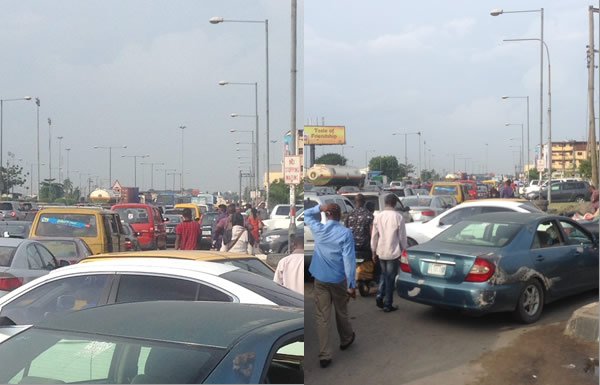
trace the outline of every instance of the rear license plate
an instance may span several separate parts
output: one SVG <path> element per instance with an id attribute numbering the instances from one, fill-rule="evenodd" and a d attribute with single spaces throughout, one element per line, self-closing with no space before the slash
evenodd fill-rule
<path id="1" fill-rule="evenodd" d="M 439 264 L 431 263 L 433 264 L 429 264 L 428 268 L 427 273 L 431 275 L 442 276 L 444 276 L 446 272 L 446 268 L 447 266 L 443 264 Z"/>
<path id="2" fill-rule="evenodd" d="M 209 230 L 203 230 L 202 234 L 205 235 L 210 235 L 211 233 L 211 231 Z"/>

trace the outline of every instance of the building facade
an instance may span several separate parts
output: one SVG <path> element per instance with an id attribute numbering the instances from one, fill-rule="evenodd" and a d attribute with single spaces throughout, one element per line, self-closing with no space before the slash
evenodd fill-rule
<path id="1" fill-rule="evenodd" d="M 570 141 L 552 142 L 552 168 L 554 172 L 566 176 L 576 176 L 579 172 L 579 167 L 582 161 L 589 159 L 589 150 L 587 141 L 582 141 L 568 140 Z M 547 154 L 547 145 L 544 145 L 544 149 L 543 153 Z"/>

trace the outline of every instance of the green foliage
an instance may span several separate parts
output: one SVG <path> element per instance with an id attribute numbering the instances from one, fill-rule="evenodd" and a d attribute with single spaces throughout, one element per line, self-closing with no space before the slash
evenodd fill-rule
<path id="1" fill-rule="evenodd" d="M 539 179 L 539 172 L 534 168 L 528 170 L 528 179 L 531 180 L 535 180 Z"/>
<path id="2" fill-rule="evenodd" d="M 394 156 L 378 156 L 372 158 L 369 162 L 369 170 L 375 170 L 382 171 L 382 173 L 392 180 L 396 180 L 401 179 L 407 176 L 415 171 L 415 167 L 411 164 L 406 165 L 402 164 L 399 164 L 397 158 Z"/>
<path id="3" fill-rule="evenodd" d="M 8 165 L 7 163 L 7 167 L 0 167 L 2 174 L 2 180 L 0 182 L 2 194 L 8 194 L 14 186 L 21 186 L 27 182 L 24 174 L 23 176 L 23 168 L 16 164 Z M 1 183 L 3 181 L 5 183 Z"/>
<path id="4" fill-rule="evenodd" d="M 327 153 L 315 159 L 315 163 L 318 164 L 336 165 L 340 165 L 345 166 L 347 162 L 347 158 L 339 154 L 335 153 Z"/>
<path id="5" fill-rule="evenodd" d="M 289 196 L 289 185 L 286 185 L 283 180 L 277 179 L 271 183 L 269 191 L 269 205 L 273 207 L 278 204 L 289 204 L 290 197 Z M 303 183 L 296 185 L 295 191 L 296 201 L 303 200 Z"/>
<path id="6" fill-rule="evenodd" d="M 591 161 L 590 159 L 586 159 L 581 161 L 579 167 L 579 172 L 583 178 L 587 179 L 591 179 L 592 173 L 592 166 Z"/>
<path id="7" fill-rule="evenodd" d="M 433 169 L 431 170 L 422 170 L 421 173 L 421 180 L 424 181 L 432 180 L 433 181 L 442 179 L 440 175 L 434 170 Z"/>
<path id="8" fill-rule="evenodd" d="M 60 198 L 63 198 L 65 195 L 64 189 L 61 183 L 54 182 L 54 179 L 45 179 L 41 184 L 39 194 L 39 200 L 47 202 L 53 202 Z"/>

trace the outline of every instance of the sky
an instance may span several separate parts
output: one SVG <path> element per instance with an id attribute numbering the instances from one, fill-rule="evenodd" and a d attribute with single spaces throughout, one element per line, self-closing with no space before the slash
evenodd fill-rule
<path id="1" fill-rule="evenodd" d="M 588 42 L 588 8 L 593 2 L 580 0 L 508 1 L 497 0 L 407 1 L 322 0 L 306 2 L 304 10 L 304 124 L 342 125 L 346 127 L 347 146 L 319 146 L 316 151 L 317 156 L 329 152 L 343 152 L 352 166 L 365 167 L 365 156 L 394 155 L 403 163 L 406 136 L 408 161 L 417 167 L 421 153 L 421 167 L 445 172 L 458 171 L 481 172 L 512 173 L 519 160 L 520 147 L 527 147 L 527 98 L 502 100 L 501 96 L 529 96 L 529 115 L 530 159 L 540 138 L 540 41 L 503 42 L 503 39 L 540 39 L 540 12 L 506 13 L 492 18 L 490 11 L 497 8 L 511 11 L 544 9 L 544 40 L 548 47 L 551 63 L 552 141 L 587 140 L 587 85 L 586 46 Z M 547 141 L 548 78 L 546 53 L 544 53 L 543 139 Z M 598 40 L 598 15 L 595 15 L 595 36 Z M 419 152 L 419 136 L 415 132 L 421 132 L 422 144 Z M 521 123 L 525 140 L 521 141 Z"/>
<path id="2" fill-rule="evenodd" d="M 291 5 L 289 1 L 273 0 L 129 0 L 125 1 L 109 0 L 25 0 L 4 3 L 0 15 L 0 46 L 3 50 L 0 65 L 0 99 L 6 100 L 3 104 L 3 162 L 20 163 L 26 171 L 37 170 L 37 127 L 35 100 L 8 101 L 26 96 L 39 97 L 41 180 L 49 176 L 49 137 L 51 132 L 53 178 L 58 176 L 60 142 L 63 178 L 67 177 L 67 152 L 70 178 L 76 185 L 85 185 L 89 176 L 103 187 L 108 185 L 109 163 L 112 163 L 112 179 L 127 187 L 134 186 L 134 171 L 141 190 L 165 188 L 165 169 L 181 170 L 182 126 L 187 126 L 183 131 L 183 151 L 184 187 L 210 191 L 238 190 L 240 164 L 251 160 L 237 157 L 251 156 L 250 145 L 235 142 L 251 142 L 251 132 L 229 133 L 233 130 L 255 131 L 255 119 L 246 117 L 231 118 L 230 114 L 255 115 L 254 87 L 246 85 L 218 86 L 219 81 L 258 83 L 260 175 L 264 173 L 266 162 L 266 96 L 265 23 L 228 22 L 215 25 L 208 23 L 211 17 L 220 16 L 228 20 L 269 20 L 270 141 L 271 165 L 280 165 L 284 135 L 290 128 Z M 123 156 L 148 155 L 134 167 L 134 158 Z M 166 187 L 173 187 L 173 176 L 167 175 Z M 157 163 L 152 179 L 150 166 L 142 163 Z M 114 146 L 110 162 L 108 149 L 94 148 Z M 178 175 L 174 187 L 180 188 Z"/>

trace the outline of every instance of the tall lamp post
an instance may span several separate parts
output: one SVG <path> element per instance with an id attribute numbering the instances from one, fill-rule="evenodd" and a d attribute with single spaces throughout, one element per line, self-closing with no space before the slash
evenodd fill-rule
<path id="1" fill-rule="evenodd" d="M 109 190 L 112 186 L 111 187 L 112 181 L 112 149 L 115 148 L 121 148 L 125 149 L 127 148 L 126 144 L 121 146 L 95 146 L 92 148 L 97 149 L 108 149 L 109 151 L 109 171 L 108 178 L 109 176 L 108 182 L 108 186 Z"/>
<path id="2" fill-rule="evenodd" d="M 26 96 L 21 98 L 5 99 L 0 99 L 0 181 L 1 189 L 4 190 L 4 175 L 1 169 L 4 167 L 3 160 L 3 106 L 4 102 L 30 100 L 33 98 L 29 96 Z"/>
<path id="3" fill-rule="evenodd" d="M 529 96 L 502 96 L 503 101 L 504 100 L 509 99 L 526 99 L 527 107 L 527 140 L 526 149 L 527 147 L 526 153 L 526 157 L 527 165 L 529 168 L 531 164 L 530 157 L 530 130 L 529 107 Z M 526 179 L 529 180 L 529 174 L 527 171 L 526 175 Z"/>
<path id="4" fill-rule="evenodd" d="M 58 171 L 59 183 L 62 183 L 63 179 L 62 170 L 62 139 L 65 137 L 61 136 L 59 136 L 57 137 L 59 144 L 58 164 Z"/>
<path id="5" fill-rule="evenodd" d="M 240 117 L 244 117 L 255 118 L 255 123 L 256 125 L 255 130 L 256 134 L 255 149 L 255 168 L 254 173 L 255 171 L 255 177 L 256 199 L 258 199 L 259 187 L 259 177 L 260 173 L 259 160 L 259 134 L 258 115 L 245 115 L 234 113 L 229 115 L 233 118 Z"/>
<path id="6" fill-rule="evenodd" d="M 493 16 L 498 16 L 507 13 L 526 13 L 539 12 L 541 17 L 540 32 L 540 39 L 511 39 L 506 41 L 535 40 L 540 40 L 540 157 L 541 157 L 543 146 L 543 65 L 544 37 L 544 8 L 536 10 L 505 11 L 501 9 L 494 9 L 489 13 Z M 549 119 L 549 132 L 550 130 L 550 114 L 551 116 L 550 99 L 548 111 Z M 551 178 L 551 170 L 552 164 L 550 160 L 549 166 L 550 174 L 549 180 Z M 550 191 L 548 194 L 548 200 L 550 204 Z M 549 153 L 551 158 L 551 147 L 550 149 Z M 549 96 L 550 94 L 550 83 L 549 85 Z M 540 174 L 540 184 L 542 179 Z M 549 72 L 549 80 L 550 78 L 550 70 Z"/>
<path id="7" fill-rule="evenodd" d="M 405 158 L 405 167 L 408 177 L 408 165 L 407 144 L 407 139 L 408 135 L 418 135 L 419 137 L 419 157 L 418 172 L 418 176 L 420 179 L 421 161 L 421 132 L 413 132 L 405 133 L 395 132 L 397 133 L 392 133 L 392 135 L 404 135 Z"/>
<path id="8" fill-rule="evenodd" d="M 167 191 L 167 173 L 170 172 L 174 172 L 178 170 L 174 169 L 168 169 L 164 168 L 166 169 L 158 169 L 155 171 L 164 171 L 164 190 Z"/>
<path id="9" fill-rule="evenodd" d="M 47 118 L 49 133 L 49 139 L 48 143 L 49 147 L 49 163 L 48 161 L 49 169 L 49 178 L 51 181 L 52 177 L 52 161 L 51 163 L 52 157 L 52 145 L 51 147 L 52 139 L 52 132 L 51 127 L 52 123 L 51 118 Z"/>
<path id="10" fill-rule="evenodd" d="M 145 155 L 123 155 L 120 157 L 125 158 L 133 158 L 134 162 L 134 187 L 137 187 L 137 160 L 138 158 L 143 159 L 149 157 L 149 155 L 147 154 Z"/>
<path id="11" fill-rule="evenodd" d="M 251 145 L 252 153 L 252 160 L 251 173 L 254 173 L 254 177 L 257 178 L 257 174 L 254 161 L 259 157 L 254 154 L 258 152 L 256 148 L 256 143 L 255 139 L 254 132 L 253 130 L 240 130 L 232 129 L 231 128 L 230 133 L 242 132 L 243 133 L 250 133 L 251 135 L 251 142 L 242 142 L 236 141 L 236 144 L 249 144 Z M 258 182 L 252 184 L 253 187 L 258 184 Z"/>
<path id="12" fill-rule="evenodd" d="M 66 179 L 69 179 L 70 181 L 69 170 L 69 158 L 71 148 L 65 148 L 66 154 L 66 166 L 67 170 Z"/>
<path id="13" fill-rule="evenodd" d="M 208 21 L 212 24 L 217 24 L 227 22 L 252 23 L 259 23 L 265 25 L 265 60 L 266 76 L 265 80 L 266 90 L 266 144 L 266 162 L 267 166 L 266 181 L 266 206 L 269 210 L 268 201 L 269 197 L 270 177 L 268 169 L 270 162 L 270 117 L 269 111 L 270 107 L 269 98 L 269 30 L 269 24 L 268 19 L 262 20 L 233 20 L 225 19 L 222 17 L 213 17 Z M 256 142 L 259 143 L 258 131 Z M 258 164 L 257 166 L 257 172 L 258 170 Z"/>
<path id="14" fill-rule="evenodd" d="M 164 162 L 142 162 L 141 165 L 150 165 L 151 167 L 151 188 L 149 189 L 153 190 L 154 189 L 153 185 L 154 173 L 154 166 L 157 165 L 164 165 Z"/>
<path id="15" fill-rule="evenodd" d="M 181 185 L 181 191 L 183 194 L 184 188 L 183 180 L 184 168 L 184 130 L 186 127 L 185 125 L 181 125 L 180 124 L 179 129 L 181 129 L 181 177 L 180 175 L 181 179 L 180 181 Z"/>
<path id="16" fill-rule="evenodd" d="M 523 164 L 525 157 L 523 152 L 524 148 L 524 127 L 523 123 L 505 123 L 504 125 L 508 127 L 509 126 L 520 126 L 521 128 L 521 146 L 522 152 L 520 155 L 520 171 L 525 172 L 524 164 Z"/>
<path id="17" fill-rule="evenodd" d="M 36 107 L 36 129 L 37 127 L 36 134 L 37 138 L 36 142 L 37 152 L 37 187 L 38 195 L 39 197 L 40 179 L 40 165 L 41 167 L 40 158 L 40 138 L 39 117 L 40 99 L 36 97 L 35 99 Z M 33 191 L 31 191 L 32 196 L 33 195 Z"/>
<path id="18" fill-rule="evenodd" d="M 365 162 L 366 168 L 369 168 L 368 155 L 368 153 L 377 151 L 373 149 L 369 150 L 366 150 L 365 153 Z"/>

